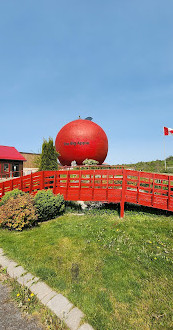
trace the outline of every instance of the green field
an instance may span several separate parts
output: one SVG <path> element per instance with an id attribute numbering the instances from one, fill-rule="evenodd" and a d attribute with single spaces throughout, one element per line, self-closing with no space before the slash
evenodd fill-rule
<path id="1" fill-rule="evenodd" d="M 89 211 L 82 215 L 67 213 L 56 219 L 41 223 L 38 227 L 20 232 L 12 232 L 0 229 L 0 245 L 9 256 L 20 263 L 29 271 L 42 279 L 54 289 L 63 294 L 85 313 L 87 321 L 96 329 L 101 330 L 130 329 L 173 329 L 173 263 L 172 259 L 173 253 L 173 216 L 169 215 L 142 212 L 140 208 L 136 210 L 127 210 L 124 219 L 120 219 L 117 211 L 108 209 L 102 210 Z"/>

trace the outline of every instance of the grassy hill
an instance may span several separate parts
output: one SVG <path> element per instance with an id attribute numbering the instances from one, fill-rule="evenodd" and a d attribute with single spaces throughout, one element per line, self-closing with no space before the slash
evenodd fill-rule
<path id="1" fill-rule="evenodd" d="M 171 156 L 166 159 L 167 170 L 165 172 L 165 164 L 164 160 L 159 160 L 147 162 L 140 162 L 133 164 L 122 164 L 125 166 L 129 168 L 136 169 L 134 170 L 139 170 L 149 172 L 166 173 L 173 173 L 173 156 Z"/>

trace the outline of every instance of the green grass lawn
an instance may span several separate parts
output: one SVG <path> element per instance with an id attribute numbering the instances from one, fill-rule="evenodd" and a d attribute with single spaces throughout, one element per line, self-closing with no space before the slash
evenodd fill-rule
<path id="1" fill-rule="evenodd" d="M 173 250 L 172 238 L 173 234 L 173 216 L 160 215 L 127 210 L 124 220 L 120 219 L 116 210 L 96 211 L 98 210 L 81 215 L 75 215 L 71 213 L 67 213 L 54 220 L 42 223 L 38 227 L 20 232 L 12 232 L 0 229 L 0 245 L 9 256 L 20 263 L 29 271 L 42 279 L 54 289 L 63 294 L 86 314 L 86 320 L 97 330 L 132 329 L 173 329 L 173 264 L 172 260 Z"/>

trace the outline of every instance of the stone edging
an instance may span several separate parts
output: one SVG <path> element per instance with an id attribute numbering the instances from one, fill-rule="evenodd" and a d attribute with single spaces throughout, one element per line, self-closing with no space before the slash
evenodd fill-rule
<path id="1" fill-rule="evenodd" d="M 27 271 L 21 266 L 20 266 L 15 262 L 7 258 L 4 254 L 3 250 L 0 247 L 0 265 L 7 270 L 8 275 L 13 278 L 17 280 L 18 283 L 27 287 L 35 294 L 42 304 L 49 308 L 53 312 L 57 315 L 57 317 L 63 321 L 69 328 L 71 330 L 94 330 L 92 326 L 86 323 L 81 324 L 84 316 L 83 312 L 76 307 L 65 297 L 61 294 L 59 294 L 52 290 L 48 285 L 41 281 L 38 277 L 34 277 L 31 273 L 27 273 Z"/>

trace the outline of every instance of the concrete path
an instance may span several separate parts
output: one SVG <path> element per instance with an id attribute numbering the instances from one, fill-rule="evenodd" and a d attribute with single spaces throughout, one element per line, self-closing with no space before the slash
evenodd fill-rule
<path id="1" fill-rule="evenodd" d="M 36 295 L 40 302 L 51 310 L 59 319 L 63 320 L 70 330 L 93 330 L 92 325 L 91 327 L 88 323 L 84 323 L 84 316 L 83 312 L 76 307 L 65 297 L 61 294 L 59 294 L 51 289 L 48 285 L 41 281 L 40 279 L 29 273 L 22 267 L 15 262 L 7 258 L 4 254 L 2 249 L 0 247 L 0 265 L 5 268 L 9 276 L 17 280 L 18 283 L 27 287 L 32 292 Z"/>
<path id="2" fill-rule="evenodd" d="M 28 318 L 24 317 L 19 310 L 16 305 L 11 299 L 8 287 L 0 282 L 0 329 L 3 330 L 41 330 L 45 329 L 42 326 L 38 325 L 36 321 L 32 318 Z"/>

